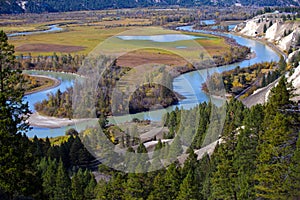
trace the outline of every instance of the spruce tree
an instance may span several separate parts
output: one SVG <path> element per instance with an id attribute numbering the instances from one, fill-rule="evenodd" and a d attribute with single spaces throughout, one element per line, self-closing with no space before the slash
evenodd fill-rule
<path id="1" fill-rule="evenodd" d="M 216 169 L 213 173 L 211 183 L 212 181 L 212 197 L 214 198 L 233 199 L 237 199 L 237 193 L 235 184 L 237 177 L 238 169 L 234 167 L 235 151 L 237 143 L 237 135 L 240 133 L 244 116 L 244 107 L 240 101 L 232 100 L 229 104 L 222 138 L 223 141 L 215 152 L 215 156 L 217 160 L 216 165 Z"/>
<path id="2" fill-rule="evenodd" d="M 8 39 L 6 35 L 3 31 L 0 31 L 0 190 L 7 195 L 9 199 L 19 196 L 33 196 L 36 191 L 34 190 L 39 188 L 32 184 L 32 179 L 36 179 L 36 184 L 39 184 L 38 178 L 35 173 L 36 170 L 33 165 L 34 161 L 33 152 L 30 152 L 30 143 L 27 137 L 20 135 L 28 130 L 29 126 L 25 121 L 28 117 L 30 113 L 27 103 L 24 103 L 22 99 L 25 91 L 24 86 L 25 81 L 19 69 L 14 69 L 14 47 L 8 43 Z"/>
<path id="3" fill-rule="evenodd" d="M 196 200 L 197 198 L 197 188 L 195 187 L 195 183 L 193 173 L 190 171 L 184 179 L 181 185 L 180 186 L 180 190 L 178 195 L 176 199 L 177 200 L 185 200 L 187 199 L 192 200 Z"/>
<path id="4" fill-rule="evenodd" d="M 79 169 L 77 173 L 75 173 L 71 180 L 71 184 L 72 196 L 73 200 L 83 200 L 84 198 L 84 192 L 85 186 L 84 179 L 84 175 L 82 171 L 82 169 Z"/>
<path id="5" fill-rule="evenodd" d="M 280 72 L 282 73 L 286 70 L 287 66 L 287 64 L 283 56 L 281 54 L 280 59 L 278 63 Z"/>
<path id="6" fill-rule="evenodd" d="M 265 24 L 264 23 L 263 29 L 263 33 L 266 33 L 267 29 L 267 25 Z"/>
<path id="7" fill-rule="evenodd" d="M 54 192 L 54 200 L 68 200 L 72 199 L 71 186 L 70 178 L 69 177 L 63 165 L 63 163 L 61 159 L 60 160 L 58 166 L 57 172 L 55 180 L 56 184 Z"/>
<path id="8" fill-rule="evenodd" d="M 57 164 L 55 160 L 51 160 L 49 157 L 47 161 L 47 166 L 45 171 L 46 172 L 42 173 L 42 177 L 43 183 L 42 183 L 44 195 L 45 195 L 47 199 L 53 200 L 54 198 L 54 192 L 56 188 L 56 184 L 55 180 L 57 168 Z"/>
<path id="9" fill-rule="evenodd" d="M 293 154 L 289 168 L 288 172 L 289 170 L 288 176 L 285 182 L 285 186 L 288 191 L 289 195 L 289 199 L 299 199 L 300 197 L 300 132 L 299 132 L 297 141 L 296 148 Z"/>
<path id="10" fill-rule="evenodd" d="M 97 183 L 94 177 L 93 177 L 89 180 L 88 184 L 84 190 L 84 194 L 85 200 L 91 200 L 95 199 L 95 190 Z"/>
<path id="11" fill-rule="evenodd" d="M 145 196 L 148 196 L 144 194 L 147 192 L 144 184 L 143 183 L 144 178 L 145 178 L 143 174 L 132 174 L 132 173 L 128 175 L 128 177 L 127 181 L 124 185 L 125 190 L 124 195 L 124 199 L 127 200 L 136 200 L 141 199 Z"/>
<path id="12" fill-rule="evenodd" d="M 285 114 L 285 109 L 287 105 L 291 104 L 290 97 L 290 92 L 287 88 L 287 84 L 285 79 L 283 76 L 279 81 L 277 86 L 272 89 L 269 99 L 265 109 L 264 119 L 262 125 L 263 129 L 260 131 L 257 150 L 258 152 L 256 173 L 254 177 L 257 182 L 255 186 L 257 197 L 269 199 L 286 199 L 288 196 L 288 192 L 284 186 L 285 179 L 286 179 L 289 166 L 289 158 L 293 151 L 292 146 L 290 142 L 293 137 L 295 130 L 295 126 L 292 125 L 293 120 L 292 116 Z"/>
<path id="13" fill-rule="evenodd" d="M 150 194 L 148 198 L 146 199 L 151 200 L 156 200 L 165 199 L 169 199 L 168 192 L 168 191 L 165 184 L 164 183 L 164 175 L 160 173 L 159 172 L 155 178 L 154 177 L 153 189 Z"/>
<path id="14" fill-rule="evenodd" d="M 289 120 L 282 113 L 277 113 L 271 122 L 268 122 L 268 124 L 264 124 L 265 130 L 260 136 L 258 148 L 259 155 L 257 161 L 258 164 L 256 173 L 255 178 L 258 183 L 255 187 L 257 192 L 257 196 L 260 197 L 270 199 L 287 199 L 287 192 L 283 186 L 286 175 L 288 168 L 288 162 L 287 157 L 291 152 L 291 147 L 287 143 L 289 139 L 291 133 L 291 129 L 289 127 Z"/>

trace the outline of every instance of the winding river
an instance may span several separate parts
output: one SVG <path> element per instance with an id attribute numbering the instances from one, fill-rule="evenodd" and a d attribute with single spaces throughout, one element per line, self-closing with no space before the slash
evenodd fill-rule
<path id="1" fill-rule="evenodd" d="M 30 31 L 24 32 L 20 32 L 9 34 L 8 33 L 8 37 L 22 36 L 26 35 L 39 34 L 44 33 L 48 33 L 62 31 L 63 29 L 59 27 L 57 26 L 59 25 L 49 25 L 48 27 L 47 25 L 48 29 L 44 30 Z"/>
<path id="2" fill-rule="evenodd" d="M 206 69 L 180 75 L 173 80 L 173 87 L 174 91 L 186 97 L 178 103 L 178 105 L 168 107 L 167 109 L 155 110 L 154 111 L 138 113 L 130 116 L 126 115 L 109 119 L 113 124 L 115 121 L 120 122 L 131 121 L 131 119 L 135 117 L 141 119 L 150 119 L 158 122 L 165 113 L 175 109 L 177 106 L 187 109 L 191 108 L 198 104 L 206 101 L 210 101 L 210 97 L 202 91 L 200 86 L 205 80 L 207 73 Z M 228 33 L 213 33 L 218 34 L 233 38 L 241 45 L 250 47 L 255 52 L 257 56 L 252 59 L 229 65 L 221 66 L 222 67 L 208 69 L 209 73 L 228 71 L 237 67 L 237 66 L 246 67 L 258 63 L 268 61 L 279 61 L 279 55 L 269 47 L 266 45 L 257 41 L 245 38 Z M 47 93 L 51 92 L 54 93 L 59 89 L 63 92 L 67 87 L 71 87 L 76 77 L 75 75 L 60 73 L 35 71 L 31 71 L 28 73 L 47 75 L 61 80 L 61 85 L 55 88 L 25 96 L 25 100 L 29 102 L 30 109 L 34 111 L 33 105 L 37 102 L 47 97 Z M 54 129 L 34 127 L 27 134 L 28 137 L 32 137 L 36 135 L 41 138 L 46 137 L 54 137 L 64 135 L 66 130 L 70 128 L 75 128 L 79 131 L 83 130 L 88 125 L 86 122 L 71 126 L 67 126 Z M 194 32 L 211 33 L 206 31 L 195 30 L 190 26 L 177 27 L 178 30 Z"/>

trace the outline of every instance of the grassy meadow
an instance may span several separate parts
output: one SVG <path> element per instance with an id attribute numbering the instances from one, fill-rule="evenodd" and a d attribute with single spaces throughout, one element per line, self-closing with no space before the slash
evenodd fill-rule
<path id="1" fill-rule="evenodd" d="M 60 24 L 64 31 L 13 37 L 9 37 L 9 42 L 15 46 L 16 55 L 24 54 L 26 57 L 30 52 L 32 56 L 45 55 L 53 55 L 53 52 L 62 53 L 81 54 L 86 55 L 95 49 L 100 43 L 113 36 L 118 34 L 129 35 L 152 35 L 181 33 L 159 27 L 150 27 L 151 23 L 151 19 L 135 18 L 119 18 L 107 17 L 100 20 L 90 19 L 89 22 L 80 23 L 79 19 L 73 20 L 56 20 L 39 23 L 22 24 L 22 19 L 6 19 L 6 21 L 0 20 L 0 30 L 3 30 L 8 33 L 41 30 L 47 28 L 47 25 L 56 24 Z M 162 54 L 173 54 L 171 53 L 184 54 L 198 56 L 200 49 L 210 56 L 223 54 L 224 52 L 229 51 L 229 45 L 221 38 L 215 36 L 196 33 L 183 33 L 185 34 L 204 37 L 198 39 L 187 41 L 180 41 L 164 43 L 159 44 L 151 41 L 126 41 L 116 38 L 111 39 L 111 47 L 107 44 L 105 44 L 105 48 L 120 49 L 122 52 L 125 45 L 130 51 L 143 46 L 151 48 L 145 51 L 158 52 Z M 188 47 L 193 47 L 188 50 L 182 49 L 177 49 L 181 46 Z M 156 51 L 155 48 L 161 48 L 160 50 Z"/>

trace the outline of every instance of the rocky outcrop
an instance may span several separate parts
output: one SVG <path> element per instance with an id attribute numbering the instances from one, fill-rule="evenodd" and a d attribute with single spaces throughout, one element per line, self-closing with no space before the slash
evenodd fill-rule
<path id="1" fill-rule="evenodd" d="M 282 17 L 281 19 L 281 14 L 272 13 L 270 14 L 266 14 L 254 17 L 254 18 L 246 21 L 238 25 L 234 30 L 235 31 L 247 36 L 256 38 L 265 39 L 270 42 L 274 43 L 277 47 L 283 51 L 288 51 L 292 47 L 296 47 L 299 41 L 300 33 L 300 21 L 291 21 L 283 22 Z"/>
<path id="2" fill-rule="evenodd" d="M 283 24 L 284 23 L 279 22 L 275 22 L 277 23 L 274 23 L 271 27 L 267 29 L 265 36 L 266 39 L 270 41 L 273 41 L 280 40 L 284 34 L 284 30 L 281 28 Z"/>
<path id="3" fill-rule="evenodd" d="M 300 49 L 299 49 L 295 51 L 290 54 L 289 55 L 287 61 L 289 63 L 291 63 L 293 59 L 293 57 L 300 53 Z"/>
<path id="4" fill-rule="evenodd" d="M 251 20 L 247 22 L 245 26 L 240 32 L 245 35 L 253 37 L 258 35 L 259 34 L 263 33 L 263 28 L 266 23 L 267 22 L 263 23 L 258 23 L 258 20 Z"/>
<path id="5" fill-rule="evenodd" d="M 297 27 L 294 31 L 287 36 L 282 38 L 278 41 L 278 47 L 283 50 L 287 51 L 292 47 L 296 46 L 297 43 L 300 36 L 300 29 L 298 28 Z"/>
<path id="6" fill-rule="evenodd" d="M 261 88 L 257 90 L 251 95 L 242 100 L 243 104 L 247 106 L 247 107 L 251 107 L 258 104 L 265 104 L 263 103 L 267 102 L 270 91 L 276 84 L 279 81 L 276 81 L 263 88 Z"/>
<path id="7" fill-rule="evenodd" d="M 300 63 L 299 63 L 298 67 L 296 67 L 293 74 L 288 78 L 288 82 L 292 82 L 292 84 L 295 89 L 294 93 L 295 95 L 296 96 L 292 98 L 292 100 L 297 101 L 299 101 L 300 99 L 300 95 L 299 97 L 300 93 Z"/>

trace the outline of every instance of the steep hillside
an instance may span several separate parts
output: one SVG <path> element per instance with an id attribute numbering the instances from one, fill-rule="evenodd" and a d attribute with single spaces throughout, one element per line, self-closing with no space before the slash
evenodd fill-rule
<path id="1" fill-rule="evenodd" d="M 161 6 L 168 6 L 172 5 L 183 6 L 189 6 L 187 7 L 196 6 L 208 5 L 215 6 L 221 6 L 221 7 L 234 5 L 245 6 L 253 5 L 258 6 L 300 6 L 299 0 L 271 0 L 267 1 L 263 0 L 201 0 L 125 0 L 116 0 L 112 1 L 106 0 L 93 0 L 95 1 L 81 0 L 76 1 L 70 0 L 64 0 L 60 1 L 54 0 L 29 0 L 25 1 L 19 0 L 0 0 L 0 14 L 6 13 L 8 14 L 13 13 L 34 12 L 32 13 L 49 12 L 76 11 L 79 10 L 95 10 L 111 8 L 129 8 L 138 7 Z"/>
<path id="2" fill-rule="evenodd" d="M 297 49 L 300 45 L 300 21 L 294 18 L 293 14 L 287 13 L 280 14 L 276 13 L 270 13 L 268 14 L 260 15 L 253 18 L 238 25 L 235 29 L 235 31 L 247 36 L 256 38 L 263 39 L 275 44 L 279 48 L 284 51 L 291 53 L 292 49 Z M 286 16 L 290 16 L 290 19 L 286 17 Z"/>

